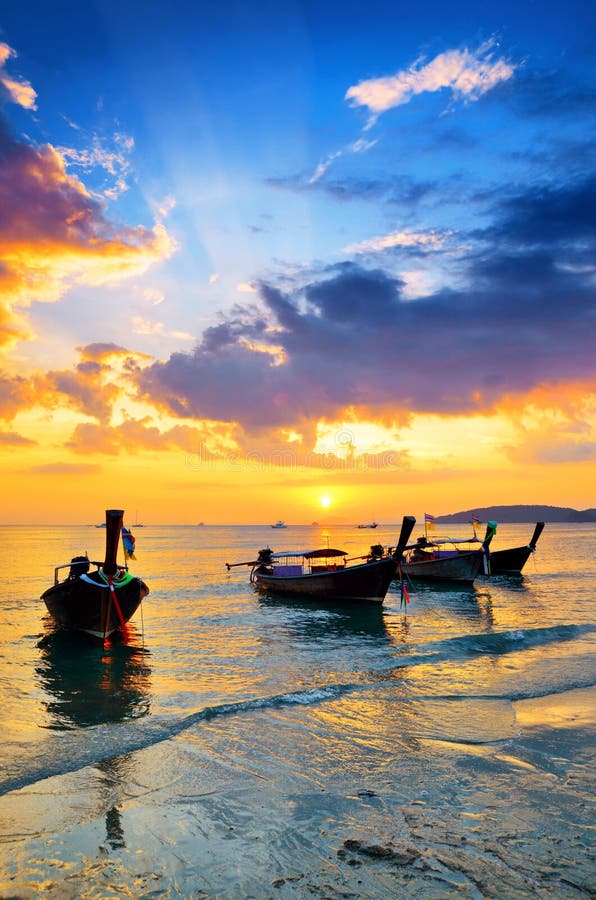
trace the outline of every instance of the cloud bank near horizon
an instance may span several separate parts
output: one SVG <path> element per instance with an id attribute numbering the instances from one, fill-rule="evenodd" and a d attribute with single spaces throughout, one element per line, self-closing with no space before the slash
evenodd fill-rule
<path id="1" fill-rule="evenodd" d="M 404 281 L 380 267 L 369 268 L 353 262 L 339 263 L 296 291 L 284 292 L 268 281 L 259 284 L 260 307 L 236 307 L 235 315 L 206 330 L 193 352 L 175 354 L 138 372 L 141 395 L 175 416 L 236 421 L 250 432 L 268 428 L 295 427 L 318 418 L 336 419 L 346 408 L 366 408 L 372 416 L 405 416 L 413 412 L 452 415 L 489 411 L 506 397 L 535 389 L 539 384 L 593 379 L 596 238 L 585 217 L 596 197 L 596 179 L 590 178 L 555 189 L 548 185 L 504 198 L 495 206 L 492 224 L 475 235 L 475 243 L 465 262 L 464 288 L 434 292 L 413 301 L 404 297 Z M 282 346 L 283 361 L 271 351 Z"/>
<path id="2" fill-rule="evenodd" d="M 34 373 L 30 378 L 0 374 L 0 415 L 9 423 L 23 410 L 65 411 L 78 419 L 61 445 L 74 454 L 122 456 L 131 451 L 191 450 L 200 442 L 216 455 L 242 450 L 272 458 L 271 447 L 294 447 L 297 459 L 316 459 L 317 423 L 374 419 L 397 432 L 418 415 L 454 416 L 487 415 L 499 407 L 513 409 L 528 395 L 550 405 L 556 384 L 560 410 L 566 404 L 564 427 L 535 414 L 549 440 L 530 432 L 524 451 L 508 448 L 507 453 L 548 461 L 585 460 L 595 449 L 581 418 L 589 410 L 570 397 L 593 389 L 593 318 L 596 278 L 596 242 L 591 213 L 596 197 L 596 178 L 557 175 L 524 189 L 501 182 L 482 190 L 483 227 L 454 230 L 448 224 L 432 227 L 407 216 L 423 199 L 438 206 L 459 189 L 445 177 L 422 181 L 409 174 L 321 183 L 320 190 L 343 200 L 382 198 L 392 217 L 386 232 L 371 228 L 372 237 L 349 242 L 342 252 L 353 259 L 342 263 L 315 262 L 287 269 L 278 279 L 270 275 L 235 281 L 244 299 L 203 332 L 193 349 L 159 360 L 107 341 L 83 345 L 73 367 Z M 174 252 L 173 240 L 159 221 L 152 227 L 121 225 L 110 218 L 105 198 L 91 192 L 69 167 L 102 166 L 115 175 L 125 168 L 125 155 L 106 155 L 98 145 L 79 152 L 19 140 L 5 125 L 0 117 L 0 350 L 31 336 L 27 307 L 33 302 L 57 302 L 75 285 L 101 286 L 139 274 Z M 449 51 L 387 78 L 366 80 L 348 90 L 347 99 L 376 117 L 423 94 L 445 92 L 454 100 L 473 101 L 513 77 L 516 67 L 495 56 L 493 43 L 474 51 Z M 0 43 L 0 102 L 35 109 L 36 93 L 28 82 L 8 78 L 3 68 L 15 53 Z M 182 340 L 196 340 L 196 333 L 168 329 L 165 322 L 129 315 L 125 344 L 136 335 L 173 335 Z M 441 255 L 443 280 L 457 268 L 453 289 L 433 289 L 442 279 L 400 269 L 406 259 L 429 259 L 429 269 Z M 0 435 L 4 446 L 34 445 L 35 440 L 9 430 Z M 349 145 L 350 153 L 366 153 L 376 142 L 362 139 Z M 146 288 L 155 304 L 165 300 L 162 290 Z M 214 268 L 208 284 L 215 285 L 221 276 Z M 311 185 L 325 174 L 323 163 Z M 396 208 L 405 220 L 394 224 Z"/>

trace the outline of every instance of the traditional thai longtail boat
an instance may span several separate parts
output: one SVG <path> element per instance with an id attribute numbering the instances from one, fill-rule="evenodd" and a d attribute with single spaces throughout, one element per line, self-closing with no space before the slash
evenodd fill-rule
<path id="1" fill-rule="evenodd" d="M 382 604 L 391 582 L 395 578 L 399 561 L 415 524 L 415 518 L 407 515 L 403 520 L 398 543 L 393 554 L 378 558 L 375 554 L 349 559 L 346 551 L 328 548 L 289 553 L 275 553 L 268 547 L 260 551 L 256 559 L 245 562 L 226 564 L 227 568 L 244 565 L 252 567 L 250 580 L 259 590 L 282 594 L 314 598 L 328 602 L 339 602 L 353 604 Z"/>
<path id="2" fill-rule="evenodd" d="M 91 561 L 86 555 L 74 557 L 69 563 L 55 567 L 54 584 L 41 595 L 49 612 L 57 624 L 67 629 L 81 631 L 104 641 L 114 632 L 123 630 L 126 624 L 136 611 L 142 600 L 149 592 L 149 588 L 140 578 L 131 576 L 126 565 L 122 566 L 117 563 L 117 554 L 123 519 L 123 510 L 106 510 L 106 542 L 105 559 L 102 563 Z M 59 571 L 66 568 L 70 569 L 66 579 L 59 582 Z M 88 572 L 92 565 L 97 567 L 96 571 Z"/>
<path id="3" fill-rule="evenodd" d="M 531 554 L 535 553 L 537 542 L 544 528 L 544 522 L 537 522 L 531 539 L 528 545 L 490 552 L 490 569 L 492 575 L 509 574 L 520 574 L 524 566 Z"/>
<path id="4" fill-rule="evenodd" d="M 492 521 L 487 524 L 486 534 L 480 548 L 470 549 L 462 549 L 460 544 L 470 544 L 480 540 L 475 537 L 468 541 L 460 541 L 450 538 L 429 540 L 426 536 L 419 537 L 415 543 L 405 547 L 402 563 L 403 574 L 407 579 L 427 581 L 470 583 L 480 574 L 490 575 L 489 560 L 489 545 L 496 531 L 497 523 Z"/>

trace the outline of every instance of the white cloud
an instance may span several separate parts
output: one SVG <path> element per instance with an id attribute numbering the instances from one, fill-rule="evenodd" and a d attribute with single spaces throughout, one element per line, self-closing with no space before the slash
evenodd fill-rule
<path id="1" fill-rule="evenodd" d="M 182 340 L 189 341 L 195 340 L 194 336 L 186 332 L 174 330 L 166 331 L 165 326 L 163 322 L 153 321 L 137 316 L 131 317 L 132 331 L 137 334 L 144 335 L 155 335 L 171 337 Z"/>
<path id="2" fill-rule="evenodd" d="M 494 59 L 495 40 L 484 42 L 475 52 L 467 49 L 446 51 L 425 64 L 420 59 L 415 61 L 409 69 L 403 70 L 392 76 L 364 80 L 346 90 L 345 98 L 355 107 L 362 106 L 369 108 L 370 116 L 362 131 L 367 132 L 374 124 L 381 113 L 407 103 L 416 95 L 450 89 L 453 99 L 476 100 L 499 83 L 512 77 L 516 67 L 503 59 Z M 329 154 L 325 160 L 318 165 L 308 182 L 312 186 L 323 177 L 333 162 L 346 153 L 358 153 L 370 150 L 378 141 L 361 137 L 342 149 Z"/>
<path id="3" fill-rule="evenodd" d="M 313 174 L 309 180 L 308 184 L 315 184 L 325 173 L 332 163 L 346 152 L 353 153 L 360 153 L 368 150 L 376 144 L 378 140 L 367 140 L 360 138 L 350 144 L 343 150 L 339 150 L 330 154 L 327 159 L 318 165 Z"/>
<path id="4" fill-rule="evenodd" d="M 165 297 L 164 293 L 160 289 L 152 287 L 135 288 L 135 294 L 140 295 L 143 300 L 152 304 L 150 305 L 156 306 L 160 304 L 164 301 Z"/>
<path id="5" fill-rule="evenodd" d="M 134 138 L 117 132 L 113 137 L 113 149 L 106 148 L 95 134 L 92 139 L 91 146 L 80 149 L 65 147 L 56 148 L 67 165 L 80 167 L 85 171 L 89 171 L 95 168 L 102 168 L 114 178 L 114 183 L 103 191 L 103 195 L 111 200 L 115 200 L 129 188 L 125 178 L 130 172 L 130 163 L 128 157 L 134 147 Z"/>
<path id="6" fill-rule="evenodd" d="M 194 341 L 196 337 L 191 334 L 186 332 L 173 330 L 173 331 L 168 332 L 168 336 L 182 340 L 189 341 Z"/>
<path id="7" fill-rule="evenodd" d="M 410 248 L 419 247 L 423 249 L 434 250 L 439 250 L 450 236 L 449 232 L 440 233 L 435 231 L 423 232 L 416 232 L 407 230 L 389 233 L 391 234 L 372 238 L 346 247 L 343 252 L 350 253 L 374 253 L 398 247 Z"/>
<path id="8" fill-rule="evenodd" d="M 377 144 L 378 139 L 372 140 L 367 140 L 360 138 L 351 144 L 349 148 L 351 152 L 356 153 L 367 151 Z"/>
<path id="9" fill-rule="evenodd" d="M 249 283 L 238 283 L 236 286 L 236 290 L 242 293 L 256 293 L 258 289 Z"/>
<path id="10" fill-rule="evenodd" d="M 6 43 L 0 42 L 0 82 L 8 93 L 13 102 L 27 109 L 31 109 L 35 110 L 37 108 L 35 102 L 37 94 L 29 82 L 22 80 L 18 80 L 10 77 L 2 71 L 6 62 L 10 59 L 17 56 L 16 52 Z"/>
<path id="11" fill-rule="evenodd" d="M 450 89 L 455 99 L 476 100 L 499 83 L 511 79 L 516 67 L 502 59 L 494 59 L 492 51 L 495 42 L 489 40 L 473 52 L 466 49 L 445 51 L 424 65 L 418 60 L 409 68 L 390 76 L 365 80 L 349 88 L 344 97 L 354 106 L 366 106 L 372 114 L 367 127 L 372 126 L 380 113 L 407 103 L 415 96 L 427 92 L 436 92 L 443 89 Z"/>
<path id="12" fill-rule="evenodd" d="M 147 335 L 164 334 L 164 322 L 153 322 L 138 316 L 133 316 L 131 319 L 133 332 L 137 334 Z"/>
<path id="13" fill-rule="evenodd" d="M 325 173 L 333 161 L 343 155 L 343 151 L 340 150 L 330 154 L 325 161 L 319 164 L 315 170 L 315 171 L 309 180 L 309 184 L 315 184 Z"/>
<path id="14" fill-rule="evenodd" d="M 437 279 L 427 272 L 421 271 L 406 271 L 400 270 L 400 276 L 404 283 L 401 296 L 405 299 L 411 300 L 432 294 L 437 288 Z"/>
<path id="15" fill-rule="evenodd" d="M 169 194 L 162 202 L 157 204 L 155 208 L 158 214 L 162 218 L 166 218 L 169 214 L 176 206 L 176 199 Z"/>

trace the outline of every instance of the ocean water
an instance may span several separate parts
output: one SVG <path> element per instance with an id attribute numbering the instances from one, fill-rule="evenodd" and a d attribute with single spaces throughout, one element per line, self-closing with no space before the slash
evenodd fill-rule
<path id="1" fill-rule="evenodd" d="M 289 527 L 285 532 L 262 527 L 178 527 L 154 525 L 137 530 L 137 559 L 130 568 L 148 582 L 151 592 L 132 621 L 126 641 L 102 648 L 79 636 L 55 632 L 38 597 L 53 580 L 53 567 L 87 550 L 92 558 L 103 558 L 103 531 L 89 527 L 2 527 L 0 610 L 0 898 L 105 898 L 109 897 L 334 898 L 368 897 L 593 898 L 595 659 L 594 525 L 547 525 L 522 576 L 478 580 L 471 588 L 411 586 L 408 608 L 400 607 L 399 587 L 393 584 L 383 608 L 349 609 L 258 595 L 249 584 L 249 568 L 225 569 L 225 563 L 251 559 L 259 548 L 302 549 L 331 543 L 357 555 L 373 543 L 394 544 L 400 525 L 365 532 L 352 528 Z M 534 525 L 500 525 L 493 549 L 526 544 Z"/>

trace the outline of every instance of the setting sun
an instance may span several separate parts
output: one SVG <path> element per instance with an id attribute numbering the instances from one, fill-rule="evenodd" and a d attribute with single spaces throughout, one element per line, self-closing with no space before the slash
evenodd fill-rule
<path id="1" fill-rule="evenodd" d="M 332 499 L 329 494 L 325 494 L 321 496 L 319 500 L 320 506 L 326 509 L 331 505 Z"/>

